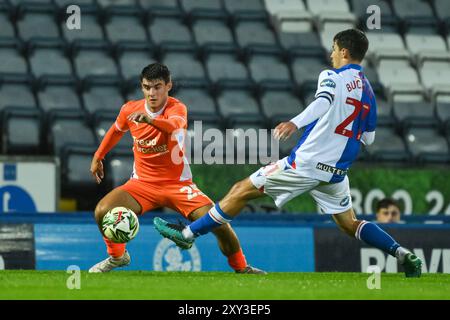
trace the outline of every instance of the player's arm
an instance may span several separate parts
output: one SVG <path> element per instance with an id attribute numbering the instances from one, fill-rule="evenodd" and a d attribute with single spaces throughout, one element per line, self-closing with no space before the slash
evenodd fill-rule
<path id="1" fill-rule="evenodd" d="M 295 132 L 299 129 L 313 122 L 323 116 L 329 109 L 334 99 L 336 89 L 335 74 L 333 71 L 328 70 L 324 70 L 319 75 L 315 97 L 316 99 L 302 112 L 297 116 L 287 122 L 283 122 L 276 127 L 274 134 L 275 138 L 285 140 L 291 136 Z"/>
<path id="2" fill-rule="evenodd" d="M 104 177 L 104 169 L 102 161 L 106 155 L 120 140 L 128 129 L 128 126 L 126 121 L 126 117 L 121 109 L 121 111 L 115 122 L 109 129 L 103 138 L 101 143 L 99 147 L 95 153 L 91 162 L 90 172 L 99 185 Z"/>
<path id="3" fill-rule="evenodd" d="M 167 119 L 161 118 L 153 118 L 148 114 L 144 112 L 136 112 L 129 115 L 128 118 L 129 121 L 133 121 L 141 123 L 145 123 L 149 124 L 166 133 L 171 133 L 179 129 L 185 128 L 187 124 L 186 110 L 185 107 L 179 106 L 172 111 L 168 114 Z"/>
<path id="4" fill-rule="evenodd" d="M 321 117 L 330 109 L 331 103 L 326 98 L 319 97 L 311 103 L 305 110 L 298 115 L 287 122 L 280 123 L 275 129 L 274 134 L 275 138 L 285 140 L 291 136 L 294 132 L 303 127 L 313 122 Z"/>

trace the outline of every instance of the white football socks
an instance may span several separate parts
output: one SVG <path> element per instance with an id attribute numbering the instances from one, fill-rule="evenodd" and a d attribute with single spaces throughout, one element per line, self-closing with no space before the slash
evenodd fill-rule
<path id="1" fill-rule="evenodd" d="M 185 239 L 187 240 L 191 240 L 195 238 L 195 236 L 193 232 L 191 230 L 189 226 L 185 227 L 182 231 L 182 234 Z"/>
<path id="2" fill-rule="evenodd" d="M 398 247 L 395 253 L 396 258 L 398 259 L 401 264 L 403 264 L 406 254 L 410 253 L 410 251 L 400 246 L 401 247 Z"/>

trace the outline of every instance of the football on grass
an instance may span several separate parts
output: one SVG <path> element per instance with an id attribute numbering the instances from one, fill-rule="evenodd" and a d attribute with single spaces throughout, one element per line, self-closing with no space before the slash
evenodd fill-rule
<path id="1" fill-rule="evenodd" d="M 105 213 L 107 214 L 103 217 L 102 226 L 103 233 L 107 238 L 115 243 L 124 243 L 128 242 L 134 238 L 138 232 L 139 228 L 139 223 L 137 215 L 131 210 L 127 208 L 123 207 L 116 207 Z"/>

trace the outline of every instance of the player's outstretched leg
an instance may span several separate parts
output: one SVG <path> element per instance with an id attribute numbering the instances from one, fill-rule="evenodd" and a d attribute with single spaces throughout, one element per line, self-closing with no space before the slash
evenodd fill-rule
<path id="1" fill-rule="evenodd" d="M 333 215 L 333 218 L 340 228 L 346 233 L 351 236 L 383 251 L 397 258 L 401 265 L 403 265 L 406 277 L 420 277 L 422 270 L 422 260 L 405 248 L 401 247 L 391 236 L 375 224 L 364 220 L 357 220 L 353 210 L 351 209 L 343 213 Z"/>
<path id="2" fill-rule="evenodd" d="M 221 201 L 217 203 L 203 216 L 189 225 L 185 226 L 178 224 L 172 224 L 158 217 L 154 219 L 154 226 L 161 235 L 175 242 L 180 248 L 185 249 L 190 248 L 197 237 L 205 234 L 220 226 L 231 222 L 234 217 L 242 210 L 249 200 L 264 196 L 264 194 L 254 187 L 250 179 L 247 178 L 234 185 L 226 196 Z"/>
<path id="3" fill-rule="evenodd" d="M 254 267 L 248 264 L 237 236 L 230 224 L 223 224 L 223 225 L 212 230 L 217 239 L 219 247 L 223 255 L 227 257 L 228 264 L 236 273 L 257 274 L 267 274 L 267 272 Z M 205 215 L 212 208 L 212 204 L 198 208 L 189 214 L 188 219 L 192 221 L 196 221 Z"/>
<path id="4" fill-rule="evenodd" d="M 112 269 L 129 265 L 131 260 L 130 256 L 126 248 L 126 243 L 114 243 L 105 237 L 102 232 L 102 221 L 105 214 L 111 209 L 115 207 L 121 206 L 129 208 L 137 213 L 141 213 L 141 207 L 137 201 L 129 194 L 127 192 L 120 189 L 114 189 L 103 198 L 97 205 L 95 211 L 95 218 L 106 245 L 109 257 L 92 266 L 89 270 L 90 273 L 98 273 L 111 271 Z"/>

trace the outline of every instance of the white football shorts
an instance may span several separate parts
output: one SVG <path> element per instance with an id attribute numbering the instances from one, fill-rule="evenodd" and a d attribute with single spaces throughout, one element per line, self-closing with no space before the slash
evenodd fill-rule
<path id="1" fill-rule="evenodd" d="M 352 206 L 348 177 L 346 176 L 343 181 L 336 183 L 329 183 L 303 176 L 297 171 L 288 165 L 283 158 L 274 163 L 272 163 L 259 169 L 250 176 L 251 181 L 255 187 L 271 197 L 279 208 L 292 199 L 308 191 L 318 205 L 322 213 L 331 214 L 341 213 L 349 210 Z"/>

